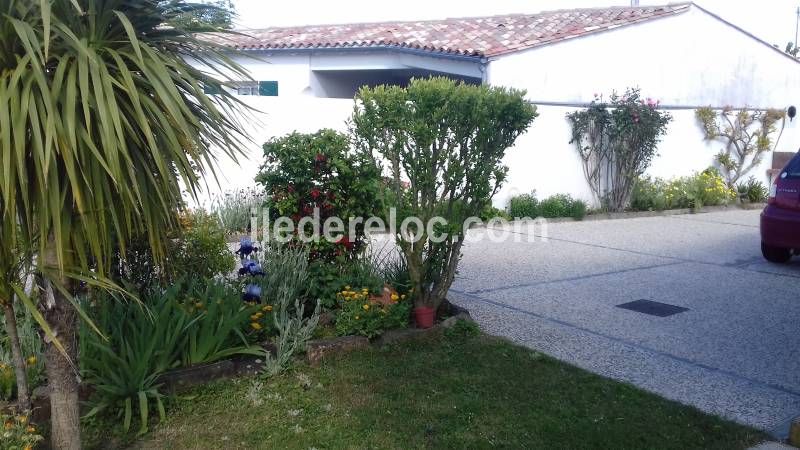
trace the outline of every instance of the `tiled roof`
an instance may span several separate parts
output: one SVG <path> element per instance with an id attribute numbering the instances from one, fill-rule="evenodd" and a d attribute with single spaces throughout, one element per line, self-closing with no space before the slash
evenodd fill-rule
<path id="1" fill-rule="evenodd" d="M 458 18 L 440 20 L 303 26 L 246 30 L 238 34 L 206 34 L 207 39 L 242 50 L 345 48 L 391 47 L 408 48 L 451 54 L 480 57 L 490 57 L 544 45 L 563 40 L 684 12 L 690 8 L 691 2 L 664 6 L 615 7 L 551 11 L 532 14 L 519 14 L 484 17 Z"/>

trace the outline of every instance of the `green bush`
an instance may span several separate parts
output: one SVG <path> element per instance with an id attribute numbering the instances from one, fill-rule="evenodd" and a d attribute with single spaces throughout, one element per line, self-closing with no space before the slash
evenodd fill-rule
<path id="1" fill-rule="evenodd" d="M 691 176 L 675 178 L 667 181 L 661 179 L 639 178 L 634 185 L 629 209 L 640 211 L 672 209 L 695 208 L 728 204 L 737 198 L 737 193 L 727 187 L 722 177 L 716 169 L 711 168 Z"/>
<path id="2" fill-rule="evenodd" d="M 649 177 L 643 178 L 639 177 L 634 183 L 631 196 L 630 205 L 630 209 L 637 211 L 655 211 L 667 209 L 666 188 L 666 183 L 662 180 L 658 178 L 654 180 Z"/>
<path id="3" fill-rule="evenodd" d="M 508 168 L 502 165 L 503 155 L 528 128 L 537 115 L 536 107 L 525 101 L 523 91 L 485 85 L 471 85 L 440 77 L 424 79 L 413 79 L 406 87 L 385 85 L 361 89 L 357 94 L 351 124 L 354 141 L 361 154 L 377 167 L 385 167 L 390 176 L 385 191 L 388 206 L 396 207 L 398 224 L 410 217 L 416 217 L 425 225 L 434 217 L 443 217 L 448 225 L 439 226 L 436 232 L 447 237 L 443 242 L 431 242 L 426 229 L 415 230 L 414 242 L 398 233 L 396 239 L 408 266 L 417 306 L 437 307 L 444 299 L 454 279 L 464 239 L 463 223 L 467 218 L 479 216 L 506 179 Z"/>
<path id="4" fill-rule="evenodd" d="M 511 198 L 508 205 L 509 215 L 514 218 L 535 218 L 539 216 L 539 203 L 535 191 L 534 191 L 529 194 L 522 194 Z"/>
<path id="5" fill-rule="evenodd" d="M 746 183 L 740 183 L 737 187 L 740 197 L 745 199 L 752 203 L 762 203 L 767 201 L 769 194 L 768 188 L 754 177 L 750 176 Z"/>
<path id="6" fill-rule="evenodd" d="M 337 315 L 336 322 L 336 333 L 341 336 L 350 335 L 360 335 L 370 338 L 378 336 L 387 330 L 406 327 L 410 319 L 411 304 L 404 294 L 393 294 L 390 303 L 383 303 L 369 298 L 376 293 L 366 287 L 356 290 L 349 290 L 350 286 L 346 286 L 346 289 L 339 293 L 339 298 L 341 302 L 341 308 Z"/>
<path id="7" fill-rule="evenodd" d="M 233 271 L 236 263 L 235 258 L 227 243 L 226 232 L 218 218 L 201 210 L 197 210 L 183 214 L 181 218 L 182 229 L 178 239 L 174 241 L 171 250 L 172 255 L 167 255 L 168 268 L 172 280 L 190 277 L 202 279 L 209 279 L 219 275 L 227 275 Z"/>
<path id="8" fill-rule="evenodd" d="M 583 219 L 587 213 L 588 207 L 584 201 L 572 198 L 569 194 L 556 194 L 539 202 L 534 191 L 530 194 L 523 194 L 512 198 L 509 202 L 509 207 L 510 215 L 515 218 L 523 218 L 527 217 L 532 218 L 540 217 L 549 218 L 556 218 L 571 217 L 577 220 Z"/>
<path id="9" fill-rule="evenodd" d="M 380 212 L 382 207 L 381 198 L 382 179 L 379 169 L 368 156 L 351 150 L 348 136 L 329 129 L 325 129 L 311 134 L 293 133 L 269 141 L 264 146 L 265 163 L 256 178 L 256 182 L 262 185 L 267 193 L 267 205 L 270 209 L 270 218 L 289 217 L 296 223 L 304 217 L 313 217 L 315 207 L 319 210 L 320 221 L 324 223 L 329 217 L 338 217 L 344 220 L 353 217 L 368 218 Z M 364 233 L 363 224 L 356 226 L 356 234 L 351 241 L 345 238 L 336 243 L 330 243 L 325 239 L 308 245 L 310 261 L 320 259 L 341 264 L 358 254 L 364 247 Z"/>
<path id="10" fill-rule="evenodd" d="M 130 243 L 124 256 L 119 252 L 113 265 L 114 271 L 113 278 L 122 284 L 130 285 L 138 292 L 143 294 L 155 287 L 164 287 L 177 280 L 187 278 L 207 279 L 230 274 L 236 266 L 236 260 L 228 245 L 225 230 L 215 216 L 202 210 L 182 212 L 179 218 L 179 228 L 173 231 L 170 238 L 165 244 L 165 254 L 160 263 L 156 263 L 145 235 Z"/>
<path id="11" fill-rule="evenodd" d="M 489 204 L 480 212 L 479 218 L 484 222 L 488 222 L 496 218 L 501 218 L 506 220 L 510 220 L 513 218 L 507 212 L 497 208 Z"/>

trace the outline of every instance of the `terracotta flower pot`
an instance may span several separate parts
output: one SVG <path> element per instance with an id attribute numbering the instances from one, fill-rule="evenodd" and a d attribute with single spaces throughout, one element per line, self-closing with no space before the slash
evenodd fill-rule
<path id="1" fill-rule="evenodd" d="M 416 307 L 414 310 L 414 314 L 417 327 L 424 329 L 431 328 L 434 324 L 436 309 L 431 307 Z"/>

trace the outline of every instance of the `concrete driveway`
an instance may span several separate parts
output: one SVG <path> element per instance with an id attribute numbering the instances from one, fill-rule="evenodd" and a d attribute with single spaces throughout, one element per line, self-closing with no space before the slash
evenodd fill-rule
<path id="1" fill-rule="evenodd" d="M 761 260 L 758 221 L 760 212 L 736 210 L 728 212 L 618 220 L 559 223 L 548 225 L 548 242 L 469 242 L 465 247 L 459 277 L 450 293 L 452 301 L 468 308 L 482 328 L 596 373 L 634 384 L 660 395 L 782 436 L 788 432 L 789 420 L 800 415 L 800 257 L 788 266 L 775 266 Z M 670 316 L 662 317 L 616 307 L 635 300 L 650 300 L 688 309 Z"/>

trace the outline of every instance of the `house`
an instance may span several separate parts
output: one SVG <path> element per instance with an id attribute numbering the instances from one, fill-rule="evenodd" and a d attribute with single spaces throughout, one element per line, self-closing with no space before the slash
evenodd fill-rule
<path id="1" fill-rule="evenodd" d="M 722 144 L 705 142 L 693 112 L 699 106 L 724 107 L 784 108 L 800 102 L 800 66 L 796 59 L 692 2 L 662 6 L 590 8 L 523 14 L 424 21 L 302 26 L 245 31 L 236 35 L 206 35 L 209 39 L 241 52 L 233 56 L 250 71 L 255 81 L 240 81 L 233 89 L 266 114 L 262 123 L 251 131 L 256 142 L 293 130 L 313 131 L 321 127 L 345 128 L 344 122 L 352 110 L 352 97 L 359 87 L 383 84 L 405 85 L 411 78 L 439 75 L 464 81 L 525 89 L 529 100 L 538 106 L 540 114 L 531 128 L 508 153 L 505 162 L 510 168 L 508 183 L 494 202 L 501 207 L 511 195 L 536 189 L 541 196 L 565 192 L 591 201 L 578 156 L 572 144 L 566 114 L 589 103 L 597 95 L 639 86 L 645 96 L 657 99 L 674 117 L 649 174 L 668 178 L 708 168 Z M 800 144 L 796 123 L 787 121 L 777 150 L 795 151 Z M 752 173 L 766 183 L 771 157 Z M 247 179 L 250 174 L 234 173 L 232 179 Z M 260 156 L 256 150 L 252 156 L 257 162 Z"/>

